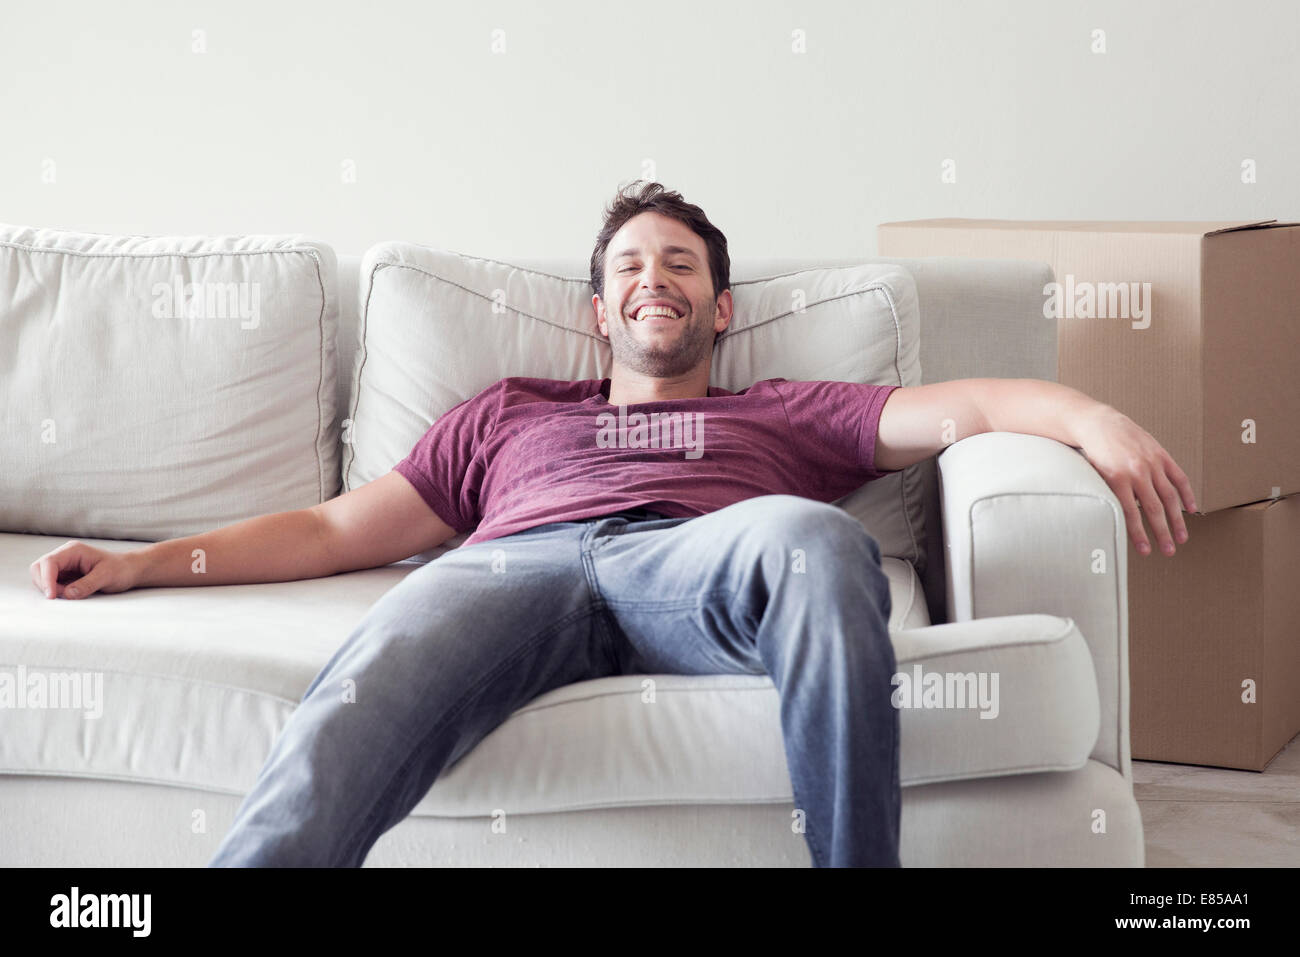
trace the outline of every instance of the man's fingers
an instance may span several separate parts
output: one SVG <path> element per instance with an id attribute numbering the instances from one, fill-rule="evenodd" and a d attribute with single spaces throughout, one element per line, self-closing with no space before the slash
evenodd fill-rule
<path id="1" fill-rule="evenodd" d="M 37 560 L 32 566 L 34 584 L 49 598 L 62 597 L 64 588 L 57 580 L 64 569 L 81 569 L 80 550 L 84 547 L 81 542 L 73 541 L 63 545 Z"/>
<path id="2" fill-rule="evenodd" d="M 65 589 L 65 597 L 73 599 L 78 599 L 86 597 L 94 593 L 98 586 L 94 579 L 96 573 L 92 572 L 69 584 Z"/>
<path id="3" fill-rule="evenodd" d="M 1164 514 L 1167 518 L 1170 531 L 1174 541 L 1180 544 L 1186 542 L 1188 536 L 1182 512 L 1182 504 L 1178 490 L 1173 486 L 1163 474 L 1157 473 L 1155 477 L 1155 487 L 1164 505 Z"/>
<path id="4" fill-rule="evenodd" d="M 37 571 L 37 583 L 43 593 L 50 598 L 57 597 L 57 584 L 58 568 L 57 559 L 48 556 L 38 560 Z"/>
<path id="5" fill-rule="evenodd" d="M 1149 553 L 1149 545 L 1143 527 L 1137 503 L 1130 489 L 1126 487 L 1117 490 L 1117 496 L 1125 515 L 1126 524 L 1130 538 L 1140 553 L 1145 554 Z"/>
<path id="6" fill-rule="evenodd" d="M 46 560 L 46 579 L 47 593 L 56 598 L 61 597 L 63 587 L 58 581 L 61 570 L 62 563 L 59 558 L 53 557 Z"/>
<path id="7" fill-rule="evenodd" d="M 44 594 L 45 590 L 40 565 L 40 559 L 33 562 L 29 568 L 31 580 L 34 586 Z"/>
<path id="8" fill-rule="evenodd" d="M 1139 480 L 1135 490 L 1142 505 L 1142 509 L 1158 543 L 1165 554 L 1170 555 L 1174 553 L 1174 545 L 1165 514 L 1164 505 L 1156 491 L 1150 477 Z"/>
<path id="9" fill-rule="evenodd" d="M 1166 454 L 1167 464 L 1165 468 L 1165 473 L 1168 479 L 1176 487 L 1183 509 L 1188 512 L 1196 512 L 1196 506 L 1195 499 L 1189 479 L 1183 471 L 1172 458 Z"/>

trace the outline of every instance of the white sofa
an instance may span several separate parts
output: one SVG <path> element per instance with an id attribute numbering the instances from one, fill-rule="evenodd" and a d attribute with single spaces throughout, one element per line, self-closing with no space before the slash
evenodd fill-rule
<path id="1" fill-rule="evenodd" d="M 900 671 L 988 672 L 1000 675 L 999 717 L 986 721 L 973 709 L 903 709 L 901 716 L 902 862 L 905 866 L 1142 866 L 1143 842 L 1129 759 L 1125 533 L 1122 512 L 1107 486 L 1077 451 L 1042 437 L 993 432 L 959 441 L 934 459 L 869 485 L 851 508 L 880 540 L 893 601 L 890 625 Z M 0 709 L 0 866 L 202 866 L 209 860 L 283 725 L 312 679 L 371 604 L 415 567 L 412 561 L 320 579 L 273 584 L 146 589 L 76 601 L 45 599 L 29 580 L 29 563 L 71 537 L 119 551 L 178 532 L 148 518 L 170 502 L 155 488 L 100 511 L 100 526 L 78 525 L 45 490 L 46 475 L 27 460 L 3 487 L 17 507 L 0 506 L 0 669 L 102 674 L 104 711 L 96 720 L 66 708 Z M 442 775 L 409 817 L 378 840 L 365 865 L 809 865 L 806 843 L 791 825 L 793 807 L 773 685 L 763 676 L 654 676 L 660 708 L 641 705 L 643 675 L 627 675 L 566 686 L 529 703 Z M 835 378 L 836 342 L 813 343 L 828 364 L 810 366 L 771 336 L 747 335 L 741 304 L 745 282 L 826 266 L 876 263 L 884 315 L 919 309 L 919 330 L 901 318 L 887 348 L 903 385 L 977 376 L 1055 378 L 1056 329 L 1041 319 L 1041 291 L 1052 275 L 1044 264 L 996 261 L 847 259 L 733 262 L 738 319 L 718 343 L 714 383 L 735 390 L 760 377 Z M 304 441 L 319 450 L 368 420 L 360 382 L 393 398 L 380 376 L 406 344 L 375 315 L 397 264 L 452 262 L 401 244 L 382 244 L 363 256 L 321 256 L 320 340 L 321 376 L 296 392 L 331 427 Z M 549 368 L 554 379 L 608 374 L 608 349 L 576 326 L 563 331 L 515 301 L 533 295 L 532 310 L 563 308 L 513 284 L 560 278 L 581 299 L 586 260 L 470 265 L 511 270 L 505 296 L 519 313 L 528 369 L 472 340 L 444 337 L 433 361 L 451 387 L 424 411 L 436 414 L 495 377 Z M 376 427 L 333 457 L 335 476 L 302 468 L 303 504 L 364 484 L 407 452 L 433 415 L 377 440 Z M 215 522 L 280 510 L 288 499 L 244 491 Z M 0 289 L 0 327 L 40 315 L 39 304 L 4 299 L 13 287 Z M 82 390 L 80 406 L 93 411 L 97 392 L 85 378 L 62 387 Z M 497 285 L 474 291 L 464 276 L 442 278 L 466 294 L 491 296 Z M 138 507 L 135 540 L 112 521 Z M 513 809 L 506 834 L 492 827 L 494 809 Z M 330 344 L 325 314 L 338 312 L 339 334 Z M 132 367 L 127 355 L 121 376 L 165 374 Z M 110 530 L 97 538 L 73 533 L 92 526 Z M 586 337 L 573 350 L 563 335 Z"/>

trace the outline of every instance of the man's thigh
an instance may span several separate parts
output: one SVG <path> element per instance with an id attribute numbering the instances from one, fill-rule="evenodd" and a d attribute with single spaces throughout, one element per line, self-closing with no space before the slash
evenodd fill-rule
<path id="1" fill-rule="evenodd" d="M 589 587 L 580 548 L 582 526 L 547 526 L 545 531 L 531 531 L 453 549 L 411 572 L 373 605 L 321 675 L 341 668 L 364 671 L 373 682 L 392 688 L 407 684 L 441 696 L 470 694 L 527 657 L 537 661 L 527 668 L 547 687 L 614 673 L 610 628 Z"/>
<path id="2" fill-rule="evenodd" d="M 722 674 L 726 673 L 765 674 L 753 639 L 766 604 L 780 587 L 803 587 L 809 576 L 860 575 L 869 578 L 882 603 L 889 601 L 877 543 L 855 519 L 837 506 L 791 495 L 768 495 L 745 500 L 708 514 L 675 523 L 637 523 L 593 543 L 591 553 L 597 593 L 609 610 L 615 628 L 615 649 L 621 673 Z"/>

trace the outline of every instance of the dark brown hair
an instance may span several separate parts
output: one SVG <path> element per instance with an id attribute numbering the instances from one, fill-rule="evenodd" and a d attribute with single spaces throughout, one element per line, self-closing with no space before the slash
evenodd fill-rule
<path id="1" fill-rule="evenodd" d="M 680 193 L 666 190 L 660 183 L 639 180 L 621 188 L 604 214 L 604 222 L 598 236 L 590 261 L 591 283 L 596 293 L 604 299 L 604 268 L 608 245 L 620 228 L 633 217 L 645 212 L 655 212 L 682 222 L 700 237 L 706 245 L 715 298 L 730 287 L 730 260 L 725 235 L 711 223 L 700 207 L 685 202 Z"/>

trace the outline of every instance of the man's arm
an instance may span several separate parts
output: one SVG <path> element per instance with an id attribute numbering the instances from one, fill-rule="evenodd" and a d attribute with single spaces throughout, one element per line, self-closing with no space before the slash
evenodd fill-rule
<path id="1" fill-rule="evenodd" d="M 991 430 L 982 408 L 974 398 L 980 383 L 1001 381 L 997 380 L 966 379 L 895 389 L 885 401 L 877 428 L 874 465 L 879 472 L 899 470 L 936 454 L 960 439 Z"/>
<path id="2" fill-rule="evenodd" d="M 262 516 L 215 531 L 147 546 L 139 551 L 140 578 L 135 587 L 278 582 L 320 577 L 390 564 L 446 542 L 455 533 L 427 504 L 406 479 L 393 470 L 364 485 L 320 504 L 295 511 Z M 196 574 L 193 570 L 195 549 L 203 552 L 204 573 Z"/>
<path id="3" fill-rule="evenodd" d="M 417 490 L 394 470 L 364 485 L 316 506 L 259 516 L 215 530 L 152 544 L 126 552 L 110 552 L 73 540 L 34 561 L 29 569 L 34 584 L 49 597 L 85 598 L 98 592 L 111 593 L 149 586 L 191 586 L 292 581 L 387 565 L 442 544 L 456 533 L 425 502 Z"/>
<path id="4" fill-rule="evenodd" d="M 1080 449 L 1115 493 L 1125 512 L 1129 534 L 1141 554 L 1151 550 L 1138 511 L 1144 511 L 1166 555 L 1173 555 L 1175 536 L 1180 544 L 1188 540 L 1182 510 L 1197 510 L 1188 478 L 1160 444 L 1125 415 L 1075 389 L 1044 380 L 983 378 L 956 380 L 894 390 L 883 405 L 877 435 L 874 466 L 881 471 L 897 470 L 936 454 L 959 439 L 989 431 L 1007 431 L 1045 436 Z"/>

